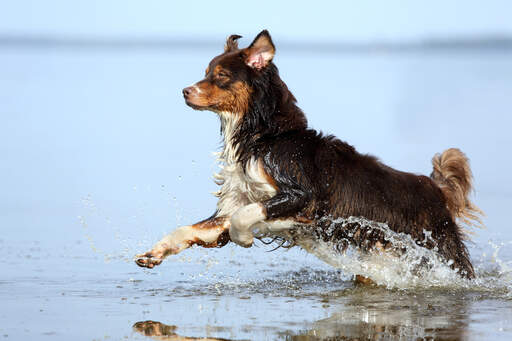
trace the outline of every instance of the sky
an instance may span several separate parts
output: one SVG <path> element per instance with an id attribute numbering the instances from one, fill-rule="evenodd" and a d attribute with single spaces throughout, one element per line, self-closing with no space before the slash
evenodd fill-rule
<path id="1" fill-rule="evenodd" d="M 396 0 L 378 1 L 363 0 L 357 1 L 271 1 L 261 0 L 256 2 L 226 1 L 112 0 L 108 1 L 100 0 L 17 0 L 0 2 L 0 34 L 44 34 L 102 36 L 175 36 L 208 37 L 225 36 L 235 32 L 244 35 L 253 35 L 263 28 L 269 29 L 273 35 L 283 39 L 298 40 L 307 39 L 357 41 L 405 40 L 444 36 L 461 36 L 503 34 L 512 35 L 512 21 L 510 17 L 512 2 L 505 0 L 478 1 L 474 0 L 461 0 L 400 1 Z"/>
<path id="2" fill-rule="evenodd" d="M 0 227 L 11 226 L 4 239 L 38 238 L 53 246 L 84 239 L 80 217 L 95 215 L 83 201 L 91 202 L 116 226 L 122 226 L 123 236 L 137 240 L 145 237 L 148 245 L 179 224 L 195 222 L 213 213 L 216 199 L 208 193 L 218 189 L 212 180 L 212 173 L 219 170 L 211 153 L 219 148 L 219 122 L 213 113 L 193 111 L 184 104 L 181 90 L 201 78 L 209 59 L 221 52 L 225 37 L 235 32 L 244 35 L 243 47 L 263 28 L 269 29 L 277 46 L 276 62 L 284 80 L 297 98 L 312 127 L 337 136 L 355 146 L 360 152 L 375 154 L 388 165 L 401 170 L 424 174 L 431 173 L 430 159 L 435 153 L 454 146 L 461 148 L 470 157 L 475 178 L 476 202 L 488 215 L 485 221 L 492 235 L 503 233 L 505 242 L 512 240 L 507 222 L 512 195 L 512 185 L 508 179 L 512 169 L 511 158 L 496 159 L 496 155 L 508 155 L 511 142 L 510 92 L 512 81 L 512 59 L 508 50 L 389 54 L 383 53 L 309 53 L 279 50 L 283 41 L 374 41 L 499 34 L 512 35 L 512 1 L 400 1 L 308 2 L 308 6 L 298 6 L 296 2 L 180 2 L 168 0 L 88 0 L 0 1 L 0 156 Z M 200 49 L 124 50 L 64 48 L 1 46 L 1 37 L 9 34 L 102 37 L 183 37 L 212 39 L 216 42 Z M 108 222 L 87 220 L 88 226 L 102 236 Z M 117 245 L 112 235 L 105 237 L 106 243 Z"/>

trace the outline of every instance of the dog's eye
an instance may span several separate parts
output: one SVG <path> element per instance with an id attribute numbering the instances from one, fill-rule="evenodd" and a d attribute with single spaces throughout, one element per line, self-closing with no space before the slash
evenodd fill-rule
<path id="1" fill-rule="evenodd" d="M 230 75 L 226 72 L 222 71 L 220 72 L 219 72 L 217 76 L 220 78 L 229 78 Z"/>

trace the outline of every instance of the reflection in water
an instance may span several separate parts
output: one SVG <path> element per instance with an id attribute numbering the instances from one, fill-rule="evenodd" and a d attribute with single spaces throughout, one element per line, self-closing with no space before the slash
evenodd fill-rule
<path id="1" fill-rule="evenodd" d="M 323 294 L 319 298 L 329 306 L 336 308 L 328 317 L 311 323 L 305 322 L 303 328 L 299 327 L 294 330 L 289 330 L 284 326 L 297 325 L 296 321 L 288 321 L 283 316 L 282 329 L 277 331 L 270 339 L 310 341 L 315 340 L 435 340 L 457 340 L 466 339 L 470 334 L 468 330 L 468 311 L 471 310 L 467 302 L 471 295 L 449 291 L 418 291 L 414 292 L 390 291 L 383 288 L 355 288 Z M 133 328 L 140 333 L 158 340 L 190 340 L 203 339 L 178 336 L 175 332 L 177 327 L 151 321 L 137 322 Z M 207 338 L 203 340 L 224 340 L 226 339 Z M 207 327 L 202 328 L 206 334 Z"/>
<path id="2" fill-rule="evenodd" d="M 465 316 L 446 314 L 442 316 L 435 316 L 434 307 L 429 304 L 421 307 L 409 307 L 409 309 L 400 309 L 404 307 L 397 306 L 394 311 L 388 307 L 382 307 L 370 309 L 362 308 L 356 305 L 351 310 L 333 313 L 328 318 L 317 321 L 308 329 L 297 333 L 287 332 L 282 334 L 284 339 L 289 340 L 387 340 L 417 339 L 456 340 L 463 339 L 467 332 L 467 324 Z"/>
<path id="3" fill-rule="evenodd" d="M 149 336 L 153 339 L 158 340 L 170 340 L 183 341 L 192 340 L 215 341 L 229 341 L 228 339 L 220 338 L 191 337 L 181 336 L 175 333 L 177 326 L 168 325 L 155 321 L 148 320 L 138 322 L 133 325 L 133 329 L 143 335 Z"/>
<path id="4" fill-rule="evenodd" d="M 463 295 L 458 299 L 456 293 L 447 291 L 441 292 L 433 291 L 413 292 L 389 291 L 383 288 L 358 288 L 329 293 L 327 297 L 341 298 L 342 305 L 327 318 L 316 321 L 305 330 L 297 332 L 288 332 L 281 334 L 285 340 L 383 340 L 421 339 L 452 340 L 463 339 L 467 333 L 468 325 L 467 311 L 468 307 Z"/>

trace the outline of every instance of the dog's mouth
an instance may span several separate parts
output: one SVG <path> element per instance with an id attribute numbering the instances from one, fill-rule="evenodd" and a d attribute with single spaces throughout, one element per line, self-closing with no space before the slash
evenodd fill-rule
<path id="1" fill-rule="evenodd" d="M 212 111 L 216 111 L 217 107 L 217 103 L 205 103 L 204 99 L 202 99 L 198 97 L 193 95 L 191 96 L 184 95 L 185 104 L 195 110 L 203 111 L 207 110 Z"/>
<path id="2" fill-rule="evenodd" d="M 187 105 L 195 110 L 206 110 L 210 108 L 207 106 L 199 105 L 190 100 L 186 98 L 185 97 L 185 101 L 186 105 Z"/>
<path id="3" fill-rule="evenodd" d="M 183 90 L 183 96 L 186 104 L 190 107 L 196 110 L 204 110 L 211 109 L 212 106 L 206 103 L 205 103 L 204 99 L 202 99 L 194 88 L 195 87 L 188 87 Z"/>

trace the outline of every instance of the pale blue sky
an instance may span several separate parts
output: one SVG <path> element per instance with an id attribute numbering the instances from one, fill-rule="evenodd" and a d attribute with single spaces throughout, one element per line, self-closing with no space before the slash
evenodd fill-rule
<path id="1" fill-rule="evenodd" d="M 480 1 L 476 0 L 452 1 L 439 0 L 421 1 L 400 1 L 396 0 L 380 1 L 312 1 L 302 3 L 298 1 L 180 1 L 158 0 L 145 1 L 127 0 L 46 0 L 16 0 L 0 4 L 0 33 L 63 34 L 70 35 L 159 36 L 199 36 L 212 37 L 223 36 L 235 32 L 245 35 L 253 34 L 263 28 L 268 28 L 277 38 L 297 40 L 305 39 L 342 40 L 382 40 L 419 39 L 432 36 L 461 35 L 512 34 L 512 2 L 505 0 Z"/>

